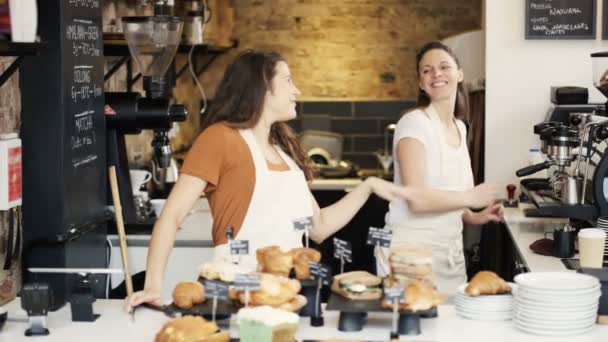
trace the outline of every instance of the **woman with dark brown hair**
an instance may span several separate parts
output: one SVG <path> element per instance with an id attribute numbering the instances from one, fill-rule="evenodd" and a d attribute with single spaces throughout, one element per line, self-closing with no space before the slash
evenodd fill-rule
<path id="1" fill-rule="evenodd" d="M 466 128 L 463 122 L 468 110 L 467 96 L 462 82 L 464 75 L 457 58 L 449 48 L 440 42 L 432 42 L 423 46 L 416 55 L 416 62 L 419 90 L 417 108 L 404 115 L 396 125 L 393 144 L 394 168 L 394 184 L 407 187 L 410 192 L 415 193 L 416 202 L 409 200 L 397 200 L 390 203 L 386 220 L 387 228 L 393 231 L 393 247 L 405 242 L 420 245 L 426 244 L 433 252 L 433 271 L 436 284 L 441 291 L 453 292 L 467 280 L 462 245 L 463 221 L 472 224 L 481 224 L 502 219 L 503 207 L 494 203 L 496 190 L 494 186 L 483 184 L 475 188 L 466 141 Z M 387 250 L 377 249 L 378 273 L 382 275 L 391 272 L 387 260 Z M 478 213 L 469 208 L 486 208 Z"/>
<path id="2" fill-rule="evenodd" d="M 310 238 L 319 243 L 348 223 L 373 192 L 388 200 L 409 196 L 407 189 L 371 176 L 332 206 L 320 209 L 308 187 L 311 176 L 310 164 L 295 135 L 285 122 L 296 117 L 296 98 L 300 93 L 292 81 L 288 65 L 279 54 L 271 52 L 245 51 L 226 70 L 208 114 L 202 125 L 203 129 L 186 158 L 179 177 L 153 230 L 148 257 L 145 290 L 134 293 L 127 301 L 127 310 L 143 302 L 160 302 L 162 278 L 178 227 L 196 200 L 205 192 L 208 199 L 213 218 L 214 259 L 230 259 L 227 232 L 227 227 L 233 227 L 233 239 L 249 240 L 249 254 L 241 257 L 241 265 L 254 269 L 256 264 L 256 249 L 273 245 L 288 249 L 302 246 L 302 231 L 294 229 L 294 221 L 307 221 L 311 222 Z"/>

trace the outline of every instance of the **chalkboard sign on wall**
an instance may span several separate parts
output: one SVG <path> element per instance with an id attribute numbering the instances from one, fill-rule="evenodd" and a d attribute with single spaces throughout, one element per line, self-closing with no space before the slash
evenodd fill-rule
<path id="1" fill-rule="evenodd" d="M 526 0 L 525 31 L 525 39 L 595 39 L 596 29 L 596 0 Z"/>

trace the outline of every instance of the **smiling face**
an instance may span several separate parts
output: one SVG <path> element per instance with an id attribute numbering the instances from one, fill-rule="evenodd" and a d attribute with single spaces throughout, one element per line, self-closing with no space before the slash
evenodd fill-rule
<path id="1" fill-rule="evenodd" d="M 418 65 L 419 83 L 420 89 L 424 90 L 428 95 L 432 102 L 456 98 L 458 83 L 463 80 L 463 74 L 462 70 L 448 52 L 441 49 L 433 49 L 426 52 L 422 57 Z"/>
<path id="2" fill-rule="evenodd" d="M 264 101 L 264 112 L 267 112 L 269 116 L 267 119 L 271 122 L 286 121 L 290 120 L 296 117 L 296 99 L 301 94 L 293 82 L 291 76 L 289 68 L 286 62 L 280 60 L 275 67 L 275 74 L 270 83 L 270 87 L 266 93 Z"/>

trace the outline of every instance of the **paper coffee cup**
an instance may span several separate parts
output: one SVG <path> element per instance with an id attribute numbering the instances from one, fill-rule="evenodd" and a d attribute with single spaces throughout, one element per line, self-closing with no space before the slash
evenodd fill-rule
<path id="1" fill-rule="evenodd" d="M 588 228 L 584 229 L 581 229 L 578 235 L 580 266 L 584 268 L 602 268 L 603 264 L 604 245 L 606 237 L 606 234 L 603 230 L 595 228 Z"/>

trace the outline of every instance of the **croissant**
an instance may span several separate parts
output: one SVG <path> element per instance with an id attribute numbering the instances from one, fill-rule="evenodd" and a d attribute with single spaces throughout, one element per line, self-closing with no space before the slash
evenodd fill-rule
<path id="1" fill-rule="evenodd" d="M 491 295 L 507 293 L 511 293 L 511 287 L 501 278 L 493 272 L 489 271 L 481 271 L 476 274 L 471 280 L 465 289 L 465 293 L 471 296 L 487 295 Z"/>
<path id="2" fill-rule="evenodd" d="M 181 282 L 176 285 L 173 291 L 173 298 L 174 304 L 178 307 L 183 309 L 187 309 L 192 308 L 194 304 L 204 303 L 205 299 L 204 286 L 200 283 L 196 281 L 188 281 L 184 282 Z"/>

